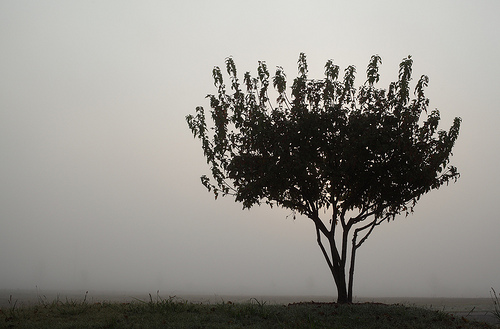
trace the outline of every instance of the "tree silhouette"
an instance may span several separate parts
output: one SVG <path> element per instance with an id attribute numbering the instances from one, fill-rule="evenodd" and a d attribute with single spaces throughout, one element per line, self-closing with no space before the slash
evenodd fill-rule
<path id="1" fill-rule="evenodd" d="M 257 78 L 245 72 L 242 85 L 233 60 L 230 56 L 225 62 L 230 85 L 227 89 L 220 67 L 213 68 L 213 78 L 217 93 L 206 97 L 210 100 L 212 126 L 208 127 L 203 107 L 196 107 L 196 115 L 187 115 L 186 120 L 194 136 L 200 139 L 212 178 L 201 176 L 203 185 L 217 196 L 231 195 L 246 208 L 265 203 L 282 207 L 306 216 L 314 222 L 318 243 L 334 279 L 338 293 L 338 303 L 352 302 L 353 278 L 356 252 L 378 225 L 402 213 L 411 213 L 420 197 L 431 190 L 458 179 L 457 169 L 448 163 L 459 132 L 461 119 L 456 117 L 449 131 L 437 130 L 440 117 L 438 110 L 427 111 L 429 101 L 423 93 L 428 84 L 428 77 L 424 75 L 418 80 L 411 100 L 410 84 L 412 72 L 412 56 L 403 59 L 399 67 L 399 78 L 385 90 L 374 87 L 379 80 L 379 67 L 382 59 L 377 55 L 372 56 L 367 68 L 367 81 L 358 88 L 354 87 L 356 69 L 352 65 L 345 69 L 343 79 L 339 80 L 339 67 L 330 60 L 325 64 L 325 79 L 309 79 L 306 56 L 301 52 L 298 62 L 298 77 L 293 80 L 290 99 L 287 94 L 287 79 L 282 67 L 277 67 L 275 75 L 271 79 L 266 63 L 262 61 L 258 63 Z M 271 102 L 269 91 L 270 82 L 275 87 L 277 97 L 275 102 Z"/>

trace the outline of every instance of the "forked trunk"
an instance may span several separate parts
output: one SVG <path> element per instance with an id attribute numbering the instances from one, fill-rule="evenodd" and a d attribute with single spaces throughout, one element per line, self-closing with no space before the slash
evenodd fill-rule
<path id="1" fill-rule="evenodd" d="M 352 296 L 348 292 L 345 273 L 345 270 L 340 267 L 334 267 L 331 269 L 335 284 L 337 288 L 337 303 L 343 304 L 352 302 Z"/>
<path id="2" fill-rule="evenodd" d="M 345 304 L 346 303 L 352 303 L 352 287 L 350 283 L 348 291 L 345 267 L 346 260 L 344 251 L 342 256 L 339 255 L 334 238 L 334 228 L 329 232 L 323 225 L 318 216 L 313 217 L 311 217 L 316 224 L 317 241 L 334 279 L 335 284 L 337 288 L 337 303 Z M 323 244 L 321 238 L 321 234 L 326 237 L 330 246 L 330 254 L 328 253 Z M 343 239 L 344 244 L 347 239 Z M 351 278 L 350 282 L 352 282 Z"/>

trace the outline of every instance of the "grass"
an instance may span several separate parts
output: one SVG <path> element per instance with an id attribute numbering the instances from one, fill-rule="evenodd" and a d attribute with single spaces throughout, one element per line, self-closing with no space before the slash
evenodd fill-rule
<path id="1" fill-rule="evenodd" d="M 499 296 L 497 296 L 496 292 L 492 287 L 491 290 L 491 295 L 494 305 L 494 309 L 492 312 L 492 313 L 498 320 L 500 323 L 500 301 Z"/>
<path id="2" fill-rule="evenodd" d="M 54 329 L 61 328 L 411 328 L 496 328 L 487 324 L 470 321 L 463 318 L 455 318 L 447 313 L 402 305 L 391 305 L 372 303 L 341 305 L 333 303 L 297 303 L 286 305 L 275 304 L 271 305 L 253 298 L 245 303 L 235 303 L 225 301 L 215 304 L 192 303 L 175 297 L 161 298 L 158 294 L 155 299 L 150 295 L 149 301 L 135 300 L 130 303 L 104 302 L 88 303 L 86 294 L 83 301 L 67 300 L 63 302 L 58 299 L 49 303 L 40 299 L 36 305 L 19 307 L 10 297 L 9 306 L 0 310 L 0 328 L 35 328 L 39 329 L 48 328 Z"/>

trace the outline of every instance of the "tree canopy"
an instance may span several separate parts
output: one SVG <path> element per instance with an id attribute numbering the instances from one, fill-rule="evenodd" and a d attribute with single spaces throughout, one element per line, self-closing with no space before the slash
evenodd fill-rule
<path id="1" fill-rule="evenodd" d="M 203 107 L 196 107 L 196 114 L 186 116 L 187 122 L 194 136 L 201 140 L 203 152 L 210 167 L 212 178 L 201 176 L 202 184 L 217 196 L 233 195 L 246 208 L 265 203 L 290 209 L 311 219 L 316 227 L 318 242 L 336 282 L 339 302 L 352 301 L 352 284 L 355 252 L 377 225 L 400 214 L 412 212 L 420 197 L 431 190 L 458 179 L 460 173 L 449 163 L 452 150 L 459 133 L 461 118 L 455 118 L 449 130 L 438 130 L 440 115 L 438 109 L 428 111 L 429 101 L 423 93 L 429 82 L 428 76 L 422 75 L 411 93 L 412 61 L 411 55 L 401 61 L 398 81 L 390 83 L 388 90 L 375 87 L 380 78 L 379 69 L 382 60 L 377 54 L 371 57 L 366 72 L 366 81 L 359 87 L 354 86 L 356 69 L 353 65 L 345 68 L 343 78 L 339 77 L 340 69 L 331 59 L 326 62 L 324 79 L 308 79 L 308 67 L 305 54 L 301 53 L 298 62 L 298 77 L 293 80 L 289 98 L 286 76 L 282 67 L 277 67 L 272 78 L 264 60 L 258 63 L 257 78 L 246 72 L 240 82 L 234 61 L 230 56 L 225 61 L 229 87 L 225 84 L 220 67 L 213 68 L 214 84 L 218 93 L 208 95 L 212 125 L 208 127 Z M 352 236 L 348 293 L 345 279 L 349 245 L 348 239 Z M 330 242 L 329 252 L 321 241 L 322 235 Z M 320 211 L 329 214 L 326 221 L 320 218 Z M 336 236 L 336 227 L 341 227 L 340 236 Z M 274 102 L 270 97 L 273 92 L 277 98 Z M 271 82 L 275 91 L 269 89 Z"/>

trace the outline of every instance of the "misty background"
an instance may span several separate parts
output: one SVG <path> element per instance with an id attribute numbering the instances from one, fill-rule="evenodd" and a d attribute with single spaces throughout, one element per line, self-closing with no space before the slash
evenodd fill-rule
<path id="1" fill-rule="evenodd" d="M 458 1 L 351 0 L 347 1 L 237 1 L 233 0 L 195 1 L 45 1 L 3 0 L 0 5 L 0 289 L 24 289 L 157 292 L 168 294 L 337 295 L 333 280 L 317 244 L 312 221 L 299 215 L 294 221 L 289 211 L 263 206 L 244 211 L 230 198 L 216 200 L 200 183 L 200 175 L 209 173 L 198 139 L 193 138 L 184 120 L 199 105 L 209 108 L 206 94 L 215 92 L 211 72 L 214 65 L 224 66 L 224 59 L 232 54 L 241 77 L 246 70 L 255 74 L 258 60 L 265 60 L 272 74 L 276 66 L 283 66 L 290 82 L 296 76 L 298 53 L 306 52 L 311 78 L 322 78 L 324 64 L 330 58 L 344 70 L 350 64 L 357 66 L 357 86 L 363 83 L 370 55 L 379 54 L 382 58 L 380 87 L 385 88 L 398 77 L 398 66 L 402 58 L 413 55 L 414 84 L 423 73 L 431 78 L 427 92 L 431 107 L 441 110 L 440 129 L 448 129 L 456 115 L 464 119 L 451 162 L 462 175 L 458 182 L 423 196 L 412 215 L 378 226 L 357 254 L 353 295 L 367 297 L 489 297 L 490 287 L 500 290 L 499 149 L 500 142 L 498 92 L 500 85 L 499 1 Z"/>

